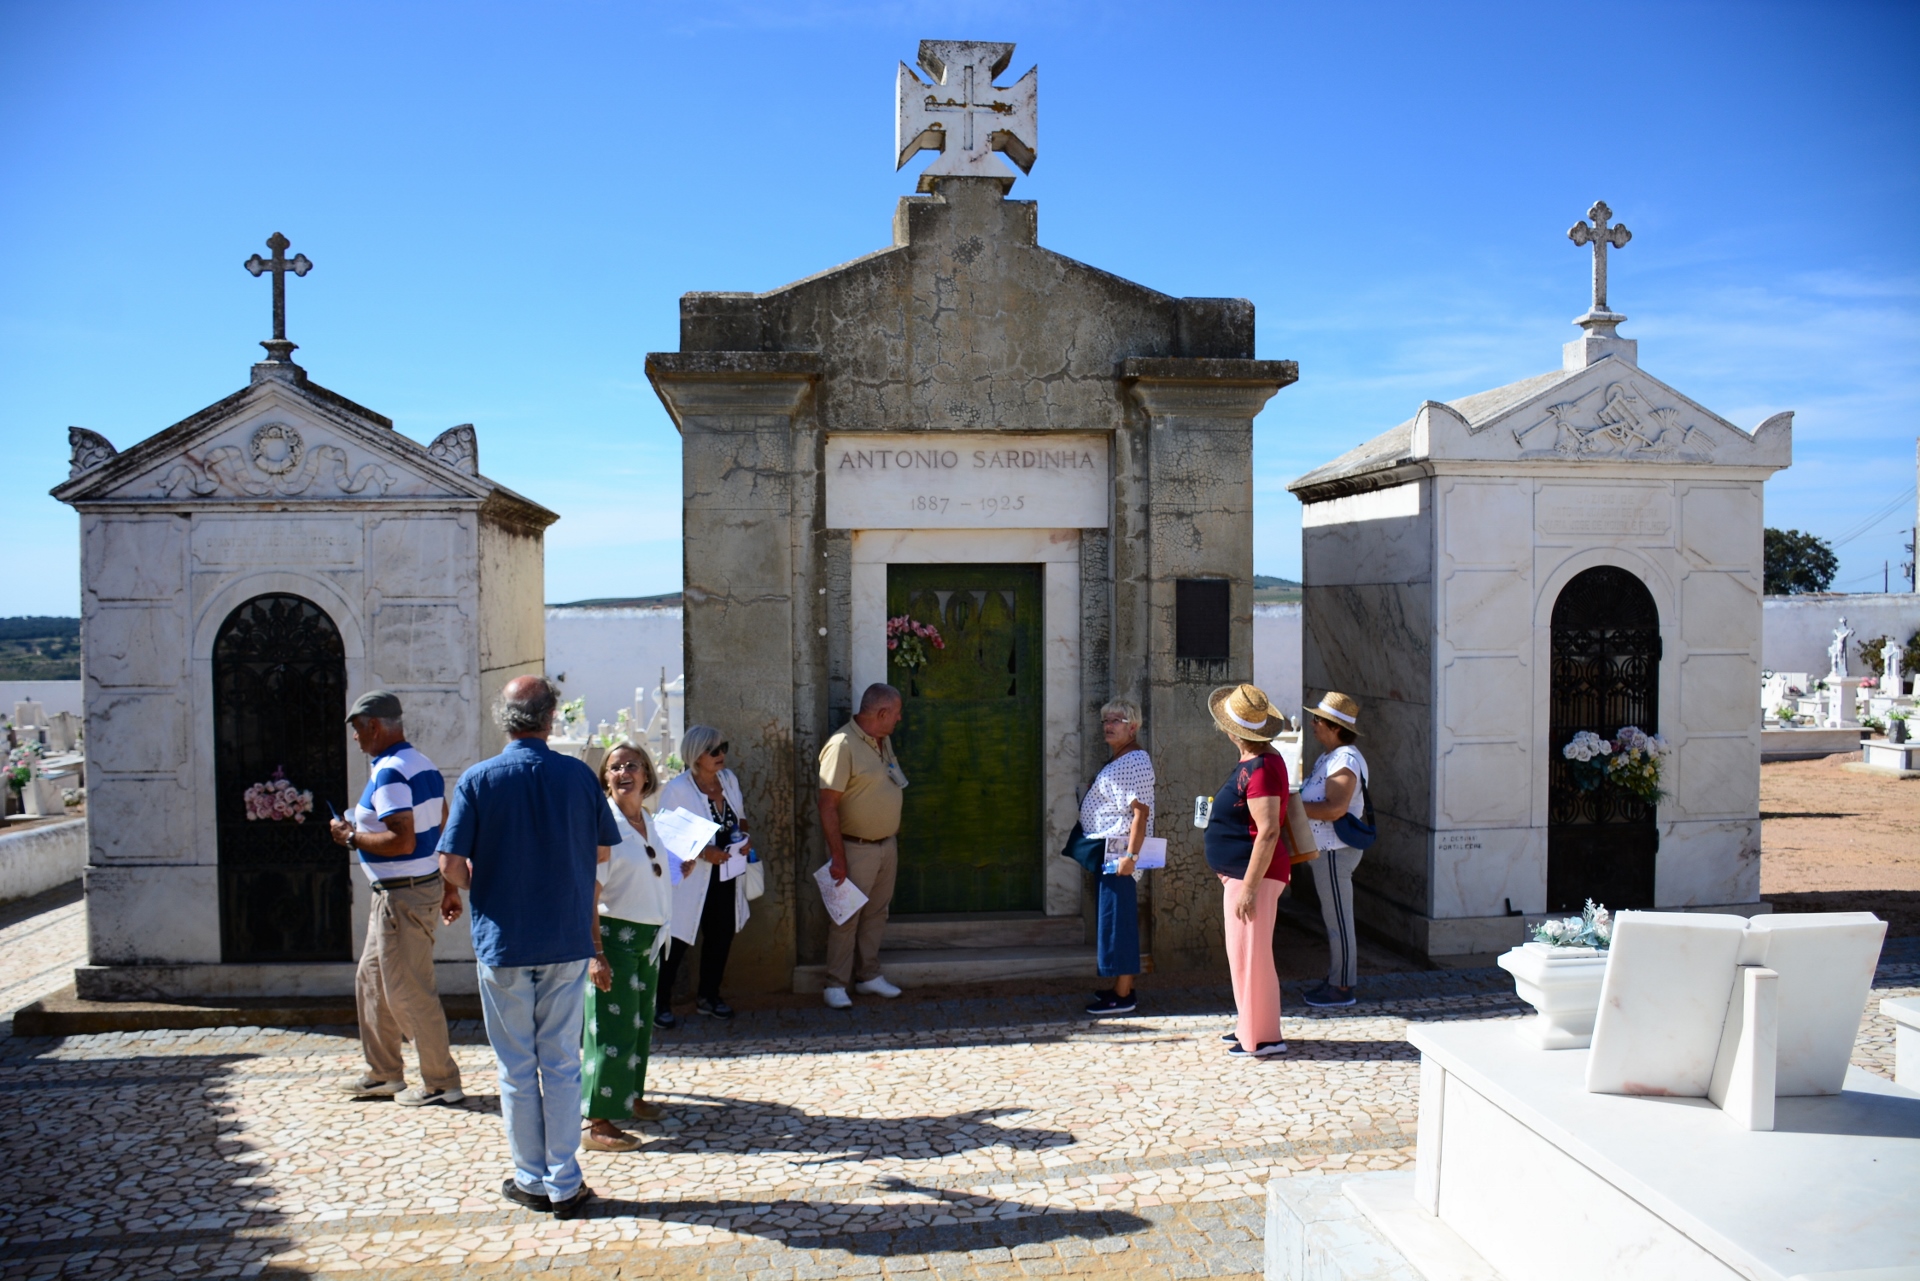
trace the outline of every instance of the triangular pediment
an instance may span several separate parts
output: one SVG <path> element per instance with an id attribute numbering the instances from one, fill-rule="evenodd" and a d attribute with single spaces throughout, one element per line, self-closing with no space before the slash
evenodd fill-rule
<path id="1" fill-rule="evenodd" d="M 466 453 L 448 449 L 444 440 L 430 449 L 395 431 L 388 420 L 314 384 L 283 378 L 259 378 L 251 386 L 117 454 L 100 438 L 83 433 L 99 445 L 87 452 L 76 443 L 76 466 L 84 468 L 52 493 L 64 502 L 217 503 L 221 502 L 334 503 L 380 500 L 506 501 L 530 509 L 522 519 L 547 512 L 471 470 L 471 428 L 465 429 Z"/>
<path id="2" fill-rule="evenodd" d="M 1485 461 L 1655 462 L 1785 466 L 1789 461 L 1787 428 L 1780 415 L 1749 433 L 1632 363 L 1605 358 L 1585 368 L 1558 376 L 1544 376 L 1450 403 L 1451 415 L 1422 414 L 1429 422 L 1427 457 Z M 1442 417 L 1453 417 L 1467 428 L 1464 434 L 1435 427 Z"/>

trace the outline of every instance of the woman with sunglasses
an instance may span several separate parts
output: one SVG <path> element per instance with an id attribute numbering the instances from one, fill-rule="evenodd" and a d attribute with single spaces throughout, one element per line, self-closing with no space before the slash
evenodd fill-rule
<path id="1" fill-rule="evenodd" d="M 581 1146 L 594 1151 L 622 1152 L 636 1149 L 640 1142 L 617 1128 L 616 1119 L 660 1120 L 665 1111 L 643 1098 L 658 983 L 658 963 L 667 946 L 673 884 L 679 880 L 677 862 L 654 835 L 642 802 L 660 789 L 651 756 L 641 747 L 624 743 L 607 752 L 599 777 L 621 839 L 595 873 L 603 955 L 594 961 L 611 969 L 609 989 L 588 986 L 583 1027 L 581 1110 L 587 1123 Z"/>
<path id="2" fill-rule="evenodd" d="M 695 724 L 684 732 L 680 753 L 688 768 L 664 785 L 658 806 L 661 813 L 675 808 L 712 819 L 721 829 L 691 865 L 683 881 L 675 888 L 671 930 L 673 941 L 661 970 L 661 995 L 655 1017 L 656 1027 L 671 1028 L 679 1022 L 670 1008 L 680 964 L 697 939 L 705 935 L 698 978 L 696 1010 L 712 1017 L 731 1020 L 735 1011 L 720 996 L 720 985 L 735 933 L 747 923 L 749 912 L 741 863 L 726 869 L 730 854 L 746 852 L 747 829 L 738 779 L 725 765 L 729 746 L 717 728 Z"/>

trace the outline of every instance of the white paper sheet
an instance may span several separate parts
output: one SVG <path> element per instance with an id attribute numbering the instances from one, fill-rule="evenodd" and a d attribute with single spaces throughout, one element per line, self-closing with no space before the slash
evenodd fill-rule
<path id="1" fill-rule="evenodd" d="M 718 866 L 717 873 L 722 883 L 731 881 L 744 873 L 748 865 L 746 854 L 749 843 L 748 839 L 744 837 L 728 848 L 729 852 L 727 860 Z"/>
<path id="2" fill-rule="evenodd" d="M 1136 862 L 1136 871 L 1142 871 L 1165 867 L 1167 844 L 1165 838 L 1155 837 L 1148 837 L 1143 840 L 1142 848 Z M 1119 857 L 1108 858 L 1103 869 L 1109 873 L 1117 873 Z"/>
<path id="3" fill-rule="evenodd" d="M 683 861 L 692 861 L 710 844 L 714 835 L 720 830 L 718 824 L 707 818 L 680 808 L 676 808 L 656 813 L 652 821 L 655 832 L 669 852 Z"/>
<path id="4" fill-rule="evenodd" d="M 867 897 L 850 878 L 838 884 L 833 880 L 830 862 L 817 869 L 815 878 L 820 888 L 824 903 L 834 924 L 842 924 L 853 917 L 868 901 Z"/>

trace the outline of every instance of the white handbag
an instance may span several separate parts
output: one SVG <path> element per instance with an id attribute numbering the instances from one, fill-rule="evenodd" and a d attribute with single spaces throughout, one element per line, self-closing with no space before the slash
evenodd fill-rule
<path id="1" fill-rule="evenodd" d="M 749 901 L 762 897 L 766 889 L 765 864 L 755 856 L 750 857 L 742 877 L 744 897 Z"/>

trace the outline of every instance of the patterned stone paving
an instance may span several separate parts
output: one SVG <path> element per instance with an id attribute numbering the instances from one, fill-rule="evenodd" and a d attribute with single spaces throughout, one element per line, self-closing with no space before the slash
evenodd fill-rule
<path id="1" fill-rule="evenodd" d="M 864 1004 L 849 1016 L 813 1007 L 750 1011 L 728 1026 L 705 1021 L 660 1038 L 652 1094 L 672 1111 L 634 1154 L 585 1154 L 589 1182 L 602 1196 L 587 1218 L 564 1223 L 504 1204 L 497 1190 L 508 1169 L 489 1057 L 477 1024 L 456 1025 L 456 1052 L 474 1094 L 463 1108 L 410 1110 L 341 1100 L 329 1087 L 360 1064 L 350 1029 L 203 1029 L 0 1042 L 0 1087 L 10 1121 L 0 1131 L 0 1277 L 213 1277 L 695 1276 L 984 1278 L 1046 1275 L 1156 1278 L 1258 1275 L 1264 1185 L 1269 1178 L 1404 1166 L 1412 1158 L 1418 1063 L 1402 1036 L 1408 1019 L 1513 1017 L 1520 1008 L 1498 970 L 1369 977 L 1369 1000 L 1351 1010 L 1287 1018 L 1288 1056 L 1265 1064 L 1230 1060 L 1218 1039 L 1229 1003 L 1222 988 L 1154 989 L 1141 1016 L 1095 1024 L 1062 994 Z M 1 976 L 29 973 L 62 928 L 59 904 L 0 929 Z M 1890 1075 L 1892 1031 L 1874 1006 L 1863 1023 L 1858 1062 Z M 1877 996 L 1920 991 L 1920 960 L 1891 946 Z"/>

